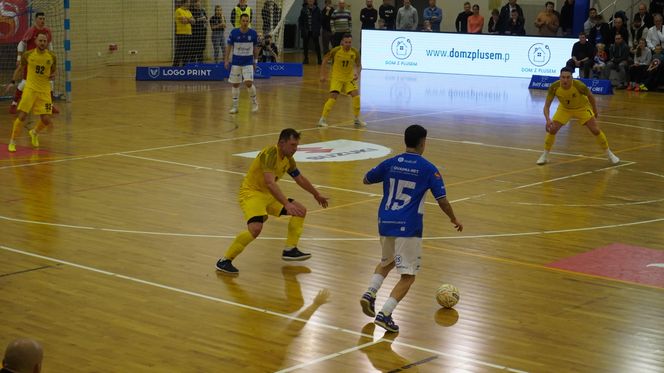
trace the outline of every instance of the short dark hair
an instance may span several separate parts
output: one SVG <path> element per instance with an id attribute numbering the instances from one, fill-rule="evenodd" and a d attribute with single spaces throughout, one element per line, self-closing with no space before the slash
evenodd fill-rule
<path id="1" fill-rule="evenodd" d="M 580 31 L 578 35 L 579 36 L 584 35 L 582 36 L 586 36 L 586 33 L 584 31 Z"/>
<path id="2" fill-rule="evenodd" d="M 37 18 L 41 16 L 44 16 L 45 18 L 45 13 L 43 12 L 38 12 L 36 13 L 35 14 L 35 18 Z"/>
<path id="3" fill-rule="evenodd" d="M 550 4 L 555 7 L 555 4 L 551 1 L 547 1 L 545 4 L 545 6 L 548 6 Z"/>
<path id="4" fill-rule="evenodd" d="M 347 38 L 352 38 L 352 34 L 350 33 L 344 33 L 342 39 Z"/>
<path id="5" fill-rule="evenodd" d="M 593 7 L 592 7 L 588 10 L 591 11 L 592 10 L 597 11 L 597 9 Z"/>
<path id="6" fill-rule="evenodd" d="M 568 73 L 573 74 L 573 70 L 567 67 L 563 67 L 562 69 L 561 67 L 560 74 L 562 74 L 564 72 L 570 72 Z"/>
<path id="7" fill-rule="evenodd" d="M 299 140 L 301 136 L 301 133 L 292 128 L 287 128 L 283 130 L 282 130 L 279 136 L 279 141 L 287 141 L 291 139 L 292 138 L 296 140 Z"/>
<path id="8" fill-rule="evenodd" d="M 241 19 L 244 17 L 250 18 L 248 17 L 250 16 L 246 13 L 242 13 L 240 16 L 240 20 Z"/>
<path id="9" fill-rule="evenodd" d="M 422 140 L 426 138 L 427 134 L 427 130 L 419 124 L 415 124 L 408 127 L 405 131 L 404 135 L 404 139 L 406 147 L 411 148 L 416 148 L 422 141 Z"/>

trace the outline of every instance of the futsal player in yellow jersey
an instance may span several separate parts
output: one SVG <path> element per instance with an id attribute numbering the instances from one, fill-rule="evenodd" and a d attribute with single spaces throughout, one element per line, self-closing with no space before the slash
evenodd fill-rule
<path id="1" fill-rule="evenodd" d="M 351 47 L 352 42 L 352 38 L 351 34 L 347 33 L 342 38 L 340 45 L 329 51 L 323 58 L 320 73 L 320 79 L 323 83 L 327 78 L 327 71 L 328 61 L 332 58 L 332 75 L 330 80 L 329 97 L 325 103 L 322 114 L 318 124 L 319 127 L 327 127 L 327 118 L 335 103 L 339 93 L 350 95 L 352 99 L 352 106 L 355 119 L 354 122 L 355 127 L 363 127 L 367 125 L 360 117 L 360 104 L 359 87 L 357 81 L 361 69 L 360 58 L 360 54 L 356 49 Z"/>
<path id="2" fill-rule="evenodd" d="M 15 138 L 20 130 L 23 126 L 28 113 L 32 113 L 40 116 L 40 120 L 34 128 L 29 131 L 31 142 L 33 147 L 39 147 L 38 133 L 45 127 L 51 124 L 52 105 L 50 80 L 55 76 L 56 68 L 56 57 L 52 52 L 47 49 L 48 43 L 48 39 L 46 33 L 39 33 L 36 38 L 36 48 L 26 52 L 22 55 L 20 64 L 14 73 L 13 80 L 19 80 L 23 75 L 26 68 L 27 72 L 26 84 L 23 95 L 17 109 L 17 117 L 14 121 L 8 147 L 9 152 L 16 152 Z"/>
<path id="3" fill-rule="evenodd" d="M 282 254 L 282 259 L 289 261 L 302 261 L 310 258 L 311 254 L 301 252 L 297 247 L 303 228 L 306 209 L 301 203 L 286 197 L 277 185 L 277 181 L 282 178 L 285 173 L 289 174 L 301 188 L 312 194 L 320 206 L 324 208 L 328 207 L 328 198 L 321 195 L 315 187 L 298 170 L 293 157 L 299 144 L 300 134 L 292 128 L 288 128 L 281 131 L 277 144 L 264 148 L 253 161 L 248 172 L 244 178 L 239 194 L 239 201 L 247 223 L 247 229 L 238 234 L 222 258 L 217 261 L 216 268 L 220 272 L 231 275 L 237 275 L 240 271 L 231 263 L 260 233 L 268 215 L 276 216 L 287 215 L 291 216 L 288 226 L 288 231 L 285 248 Z"/>
<path id="4" fill-rule="evenodd" d="M 572 71 L 567 68 L 562 68 L 560 72 L 560 79 L 552 84 L 549 88 L 543 111 L 546 121 L 545 149 L 543 153 L 536 162 L 539 165 L 547 164 L 549 153 L 555 141 L 555 136 L 562 126 L 566 124 L 569 120 L 573 118 L 577 119 L 580 124 L 585 125 L 592 134 L 596 136 L 596 141 L 605 152 L 611 164 L 615 164 L 619 163 L 620 159 L 612 153 L 609 147 L 607 139 L 604 133 L 600 128 L 596 120 L 598 113 L 595 99 L 590 90 L 585 84 L 572 78 Z M 550 107 L 553 101 L 554 97 L 558 97 L 559 105 L 554 115 L 553 120 L 550 117 Z"/>

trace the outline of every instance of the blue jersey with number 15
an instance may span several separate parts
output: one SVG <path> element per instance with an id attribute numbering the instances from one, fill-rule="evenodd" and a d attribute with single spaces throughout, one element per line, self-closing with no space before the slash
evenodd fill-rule
<path id="1" fill-rule="evenodd" d="M 443 180 L 436 167 L 419 154 L 413 153 L 404 153 L 382 162 L 366 174 L 365 180 L 371 183 L 383 182 L 383 197 L 378 212 L 379 235 L 384 236 L 413 237 L 422 237 L 423 227 L 423 210 L 426 193 L 429 189 L 436 200 L 446 197 L 446 192 Z"/>

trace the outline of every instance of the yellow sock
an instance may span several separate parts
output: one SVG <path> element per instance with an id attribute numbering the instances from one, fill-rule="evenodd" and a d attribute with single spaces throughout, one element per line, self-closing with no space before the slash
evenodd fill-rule
<path id="1" fill-rule="evenodd" d="M 355 117 L 359 117 L 360 113 L 360 96 L 358 95 L 353 97 L 352 98 L 352 103 L 353 113 Z"/>
<path id="2" fill-rule="evenodd" d="M 38 133 L 45 127 L 47 126 L 42 122 L 44 121 L 39 120 L 37 124 L 33 129 L 35 133 Z"/>
<path id="3" fill-rule="evenodd" d="M 327 98 L 329 99 L 325 102 L 323 110 L 322 115 L 323 118 L 327 118 L 327 117 L 332 109 L 336 101 L 335 99 L 329 98 Z"/>
<path id="4" fill-rule="evenodd" d="M 255 239 L 247 229 L 237 235 L 230 247 L 227 250 L 224 256 L 225 259 L 233 260 L 236 257 L 243 251 L 245 247 Z"/>
<path id="5" fill-rule="evenodd" d="M 545 149 L 546 151 L 550 151 L 552 148 L 555 141 L 555 135 L 553 135 L 547 132 L 545 138 Z"/>
<path id="6" fill-rule="evenodd" d="M 304 218 L 300 217 L 292 216 L 289 221 L 288 228 L 288 233 L 286 241 L 286 247 L 289 248 L 296 247 L 298 243 L 303 230 Z"/>
<path id="7" fill-rule="evenodd" d="M 609 147 L 608 141 L 604 133 L 600 129 L 600 133 L 596 136 L 596 140 L 597 142 L 603 150 L 607 150 Z"/>
<path id="8" fill-rule="evenodd" d="M 15 138 L 20 132 L 22 127 L 23 127 L 24 121 L 22 121 L 17 117 L 13 123 L 12 131 L 11 133 L 10 142 L 13 142 Z"/>

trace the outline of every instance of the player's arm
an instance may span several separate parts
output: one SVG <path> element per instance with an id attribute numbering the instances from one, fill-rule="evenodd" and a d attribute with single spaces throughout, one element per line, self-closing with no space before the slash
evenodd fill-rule
<path id="1" fill-rule="evenodd" d="M 269 171 L 264 171 L 264 180 L 268 189 L 273 197 L 283 205 L 289 215 L 294 216 L 304 216 L 305 211 L 290 201 L 288 199 L 278 186 L 275 180 L 275 176 L 273 172 Z"/>
<path id="2" fill-rule="evenodd" d="M 367 172 L 363 179 L 363 183 L 366 185 L 378 183 L 382 181 L 383 179 L 385 168 L 386 162 L 381 162 L 381 163 Z"/>
<path id="3" fill-rule="evenodd" d="M 233 49 L 233 45 L 231 42 L 231 35 L 229 35 L 229 36 L 225 50 L 224 66 L 227 70 L 229 68 L 230 64 L 230 57 Z"/>
<path id="4" fill-rule="evenodd" d="M 253 56 L 254 66 L 256 65 L 256 61 L 257 62 L 260 55 L 261 49 L 260 45 L 257 43 L 255 45 L 254 43 Z"/>
<path id="5" fill-rule="evenodd" d="M 450 221 L 455 227 L 456 231 L 463 231 L 463 225 L 456 217 L 454 213 L 453 209 L 451 205 L 445 196 L 444 196 L 436 200 L 439 206 L 444 213 L 449 217 Z"/>
<path id="6" fill-rule="evenodd" d="M 554 98 L 554 95 L 550 86 L 545 102 L 543 109 L 543 113 L 545 117 L 547 131 L 552 122 L 550 116 L 550 108 Z"/>
<path id="7" fill-rule="evenodd" d="M 293 178 L 298 185 L 303 189 L 312 194 L 320 206 L 324 208 L 328 207 L 328 202 L 329 198 L 322 195 L 320 193 L 311 183 L 309 180 L 300 173 Z"/>

